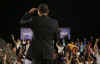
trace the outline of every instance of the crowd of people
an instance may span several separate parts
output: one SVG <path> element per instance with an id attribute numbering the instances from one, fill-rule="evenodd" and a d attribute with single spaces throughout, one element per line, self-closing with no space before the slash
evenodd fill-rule
<path id="1" fill-rule="evenodd" d="M 94 38 L 92 35 L 89 40 L 89 38 L 76 38 L 69 41 L 69 40 L 65 38 L 60 40 L 56 43 L 56 47 L 55 47 L 57 51 L 55 52 L 57 52 L 56 57 L 55 63 L 56 62 L 58 64 L 100 64 L 100 45 L 99 47 L 100 43 L 100 39 L 98 38 Z"/>
<path id="2" fill-rule="evenodd" d="M 31 59 L 32 61 L 31 57 L 26 55 L 31 44 L 30 45 L 31 40 L 27 40 L 23 41 L 18 39 L 17 41 L 15 40 L 13 40 L 13 43 L 9 42 L 4 46 L 6 47 L 0 48 L 0 64 L 31 64 Z M 26 58 L 27 58 L 27 59 L 26 60 Z"/>
<path id="3" fill-rule="evenodd" d="M 55 64 L 100 64 L 100 48 L 99 44 L 100 40 L 99 38 L 95 38 L 91 37 L 91 39 L 83 38 L 84 39 L 78 38 L 70 40 L 69 40 L 65 37 L 65 38 L 59 40 L 55 43 L 53 57 L 52 59 L 54 60 Z M 5 46 L 6 47 L 0 48 L 0 64 L 30 64 L 32 63 L 32 59 L 30 55 L 29 57 L 27 54 L 29 48 L 31 44 L 31 40 L 27 40 L 23 41 L 18 39 L 17 41 L 15 40 L 13 40 L 13 43 L 8 42 Z"/>

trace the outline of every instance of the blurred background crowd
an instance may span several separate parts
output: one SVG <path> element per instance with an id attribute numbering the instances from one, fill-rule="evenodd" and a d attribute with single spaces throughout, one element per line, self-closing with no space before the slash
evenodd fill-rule
<path id="1" fill-rule="evenodd" d="M 53 58 L 52 59 L 54 60 L 55 64 L 100 64 L 100 39 L 99 37 L 95 37 L 91 35 L 92 36 L 85 38 L 87 37 L 77 37 L 71 38 L 69 41 L 68 36 L 66 36 L 62 39 L 57 40 L 54 44 L 53 46 L 54 48 Z M 5 44 L 1 43 L 0 46 L 0 64 L 29 64 L 33 63 L 31 62 L 32 60 L 31 56 L 29 54 L 27 55 L 28 50 L 32 42 L 30 41 L 32 40 L 24 40 L 24 41 L 19 39 L 18 37 L 17 40 L 7 41 L 7 43 Z M 0 38 L 0 41 L 3 42 L 4 42 L 2 38 Z"/>

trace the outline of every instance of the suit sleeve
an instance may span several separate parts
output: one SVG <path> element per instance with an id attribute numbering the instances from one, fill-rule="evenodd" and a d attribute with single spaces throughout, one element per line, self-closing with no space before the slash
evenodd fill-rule
<path id="1" fill-rule="evenodd" d="M 20 24 L 25 24 L 33 22 L 32 21 L 32 15 L 28 14 L 30 13 L 25 13 L 25 14 L 22 18 L 21 17 Z"/>

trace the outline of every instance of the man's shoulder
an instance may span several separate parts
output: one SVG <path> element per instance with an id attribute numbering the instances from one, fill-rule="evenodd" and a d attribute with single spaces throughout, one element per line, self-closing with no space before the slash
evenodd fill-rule
<path id="1" fill-rule="evenodd" d="M 48 17 L 48 22 L 51 24 L 55 24 L 53 25 L 58 24 L 58 21 L 55 19 L 51 17 Z"/>
<path id="2" fill-rule="evenodd" d="M 48 16 L 48 18 L 54 21 L 57 21 L 57 19 L 53 18 Z"/>
<path id="3" fill-rule="evenodd" d="M 47 19 L 57 21 L 57 20 L 49 16 L 31 16 L 34 18 L 38 18 Z"/>
<path id="4" fill-rule="evenodd" d="M 33 21 L 42 22 L 43 23 L 54 24 L 58 24 L 58 21 L 55 19 L 51 17 L 47 16 L 34 16 Z"/>

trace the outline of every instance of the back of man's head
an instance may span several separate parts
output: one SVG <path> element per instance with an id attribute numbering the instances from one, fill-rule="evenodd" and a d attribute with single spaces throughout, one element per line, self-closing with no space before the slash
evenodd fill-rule
<path id="1" fill-rule="evenodd" d="M 42 3 L 38 6 L 39 12 L 43 14 L 44 13 L 48 13 L 49 9 L 48 10 L 48 5 L 46 3 Z"/>

